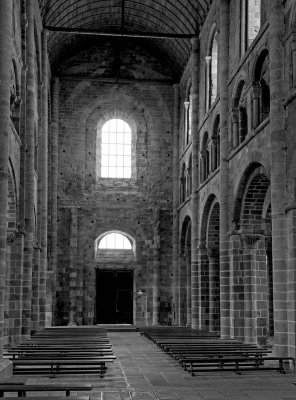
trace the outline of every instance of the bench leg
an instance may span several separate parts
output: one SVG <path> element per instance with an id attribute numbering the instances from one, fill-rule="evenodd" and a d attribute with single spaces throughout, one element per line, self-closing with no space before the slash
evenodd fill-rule
<path id="1" fill-rule="evenodd" d="M 283 364 L 283 360 L 281 359 L 279 359 L 279 372 L 283 374 L 285 374 L 285 370 Z"/>
<path id="2" fill-rule="evenodd" d="M 241 372 L 239 372 L 239 362 L 237 359 L 235 362 L 235 371 L 237 375 L 241 375 Z"/>
<path id="3" fill-rule="evenodd" d="M 66 389 L 66 396 L 70 396 L 70 390 L 68 389 Z"/>

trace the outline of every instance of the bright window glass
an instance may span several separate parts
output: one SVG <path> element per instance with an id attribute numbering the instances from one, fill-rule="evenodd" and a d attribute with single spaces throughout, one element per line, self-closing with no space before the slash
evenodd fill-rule
<path id="1" fill-rule="evenodd" d="M 131 178 L 131 128 L 126 122 L 120 119 L 111 119 L 105 123 L 102 129 L 101 154 L 101 178 Z"/>
<path id="2" fill-rule="evenodd" d="M 131 243 L 127 237 L 119 233 L 114 233 L 114 232 L 108 234 L 101 239 L 98 246 L 99 249 L 117 249 L 132 250 L 132 246 Z"/>

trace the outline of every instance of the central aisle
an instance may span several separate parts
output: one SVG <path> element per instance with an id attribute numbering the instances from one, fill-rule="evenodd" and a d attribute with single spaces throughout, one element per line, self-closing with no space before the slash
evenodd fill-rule
<path id="1" fill-rule="evenodd" d="M 92 383 L 94 387 L 89 400 L 199 400 L 209 399 L 214 400 L 279 400 L 296 399 L 296 386 L 292 384 L 296 377 L 294 373 L 283 375 L 273 371 L 256 371 L 244 373 L 239 377 L 232 372 L 201 373 L 194 377 L 182 369 L 175 360 L 163 352 L 149 340 L 136 332 L 107 332 L 112 344 L 114 353 L 117 357 L 114 363 L 109 366 L 104 378 L 100 378 L 96 375 L 61 375 L 56 377 L 55 381 L 71 382 L 78 381 Z M 41 383 L 48 381 L 47 377 L 31 377 L 29 381 Z"/>

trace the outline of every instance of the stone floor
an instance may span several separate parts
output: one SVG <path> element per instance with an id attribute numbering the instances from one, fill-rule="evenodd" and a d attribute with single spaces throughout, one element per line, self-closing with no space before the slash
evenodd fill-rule
<path id="1" fill-rule="evenodd" d="M 274 371 L 246 372 L 239 376 L 229 371 L 222 372 L 202 373 L 194 377 L 182 369 L 172 358 L 161 351 L 150 341 L 136 332 L 109 332 L 108 334 L 113 345 L 113 349 L 117 359 L 108 369 L 103 379 L 96 375 L 60 375 L 52 379 L 48 377 L 31 376 L 29 381 L 33 383 L 43 383 L 47 381 L 76 381 L 93 383 L 93 389 L 91 393 L 91 400 L 205 400 L 216 400 L 220 399 L 229 400 L 287 400 L 296 399 L 296 386 L 291 382 L 296 381 L 296 374 L 291 372 L 284 375 Z"/>

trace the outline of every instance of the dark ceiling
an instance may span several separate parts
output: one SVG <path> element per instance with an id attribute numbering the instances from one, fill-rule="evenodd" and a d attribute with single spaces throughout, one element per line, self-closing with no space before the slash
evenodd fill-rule
<path id="1" fill-rule="evenodd" d="M 151 34 L 152 38 L 142 40 L 151 41 L 150 45 L 156 47 L 158 51 L 164 54 L 164 58 L 169 61 L 175 74 L 180 76 L 190 56 L 190 40 L 186 38 L 157 38 L 157 34 L 164 35 L 195 35 L 203 23 L 212 0 L 39 0 L 44 26 L 66 28 L 74 30 L 94 30 L 102 33 L 120 33 L 124 32 L 128 34 L 138 33 Z M 76 33 L 50 32 L 48 45 L 49 45 L 50 60 L 53 68 L 63 61 L 69 50 L 72 54 L 76 44 L 87 43 L 91 38 L 87 35 L 78 34 Z"/>

